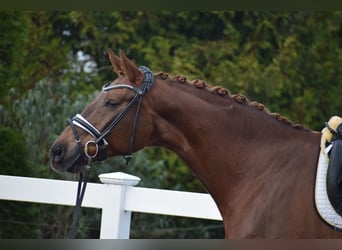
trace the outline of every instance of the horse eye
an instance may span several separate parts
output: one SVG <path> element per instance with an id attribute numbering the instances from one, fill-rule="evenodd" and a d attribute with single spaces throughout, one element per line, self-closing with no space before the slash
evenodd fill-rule
<path id="1" fill-rule="evenodd" d="M 110 108 L 115 108 L 120 104 L 118 102 L 112 99 L 108 99 L 110 100 L 106 101 L 105 106 L 109 107 Z"/>

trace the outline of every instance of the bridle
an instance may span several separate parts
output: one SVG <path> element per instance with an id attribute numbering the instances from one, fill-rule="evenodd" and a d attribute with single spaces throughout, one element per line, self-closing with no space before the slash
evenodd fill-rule
<path id="1" fill-rule="evenodd" d="M 140 88 L 137 88 L 131 85 L 125 84 L 119 84 L 111 85 L 108 83 L 103 86 L 102 91 L 106 92 L 112 90 L 118 89 L 122 89 L 126 88 L 134 92 L 135 94 L 124 110 L 120 112 L 114 120 L 101 132 L 81 115 L 79 114 L 75 115 L 70 121 L 69 119 L 69 124 L 72 128 L 75 140 L 75 141 L 80 147 L 80 148 L 87 158 L 95 158 L 98 154 L 99 150 L 99 146 L 105 146 L 101 148 L 104 149 L 108 144 L 105 138 L 112 130 L 125 116 L 132 108 L 138 102 L 138 105 L 137 109 L 133 123 L 131 137 L 129 146 L 128 153 L 124 158 L 129 161 L 132 157 L 131 155 L 135 138 L 135 132 L 142 101 L 143 96 L 150 90 L 153 84 L 153 74 L 151 70 L 144 66 L 138 67 L 143 71 L 144 75 L 144 79 L 142 84 Z M 91 140 L 86 143 L 84 150 L 82 149 L 81 140 L 80 136 L 78 135 L 76 127 L 78 127 L 84 130 L 94 137 L 95 140 Z M 91 144 L 94 145 L 96 149 L 94 154 L 90 154 L 87 147 Z M 106 159 L 106 155 L 99 159 L 102 160 Z"/>
<path id="2" fill-rule="evenodd" d="M 68 123 L 72 129 L 75 141 L 77 144 L 80 152 L 79 157 L 84 156 L 88 159 L 85 169 L 86 171 L 84 181 L 83 180 L 83 175 L 82 171 L 80 172 L 77 193 L 76 202 L 71 229 L 68 234 L 68 238 L 74 238 L 76 231 L 77 222 L 79 217 L 82 202 L 87 184 L 92 162 L 96 157 L 101 161 L 107 158 L 106 151 L 106 147 L 108 143 L 105 138 L 119 123 L 137 102 L 137 107 L 131 131 L 131 135 L 129 143 L 128 154 L 123 156 L 126 161 L 126 166 L 132 158 L 132 153 L 136 135 L 136 130 L 143 97 L 152 87 L 154 78 L 151 70 L 143 65 L 138 68 L 144 73 L 144 79 L 142 85 L 138 88 L 128 84 L 117 84 L 111 85 L 111 83 L 105 84 L 101 90 L 105 92 L 118 89 L 128 89 L 134 92 L 134 96 L 128 104 L 126 108 L 119 113 L 113 121 L 101 132 L 80 114 L 76 114 L 73 118 L 69 119 Z M 81 142 L 82 140 L 78 133 L 77 127 L 82 129 L 94 137 L 94 140 L 89 140 L 82 146 Z M 95 152 L 91 152 L 89 149 L 90 145 L 95 146 Z M 101 150 L 101 156 L 99 157 L 99 153 Z"/>

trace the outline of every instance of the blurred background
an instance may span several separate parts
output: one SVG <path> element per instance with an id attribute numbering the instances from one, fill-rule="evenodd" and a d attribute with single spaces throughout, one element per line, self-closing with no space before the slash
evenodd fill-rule
<path id="1" fill-rule="evenodd" d="M 107 56 L 107 48 L 112 48 L 116 54 L 121 50 L 138 65 L 148 66 L 155 72 L 167 72 L 171 75 L 185 75 L 189 79 L 203 79 L 211 85 L 220 85 L 229 89 L 231 93 L 242 93 L 250 99 L 263 103 L 270 111 L 279 113 L 314 130 L 320 130 L 331 115 L 341 114 L 342 97 L 342 12 L 253 12 L 221 11 L 209 12 L 174 11 L 165 12 L 141 11 L 117 12 L 75 11 L 69 12 L 51 11 L 0 11 L 0 174 L 56 179 L 77 179 L 77 176 L 63 176 L 53 173 L 49 166 L 48 151 L 50 146 L 66 125 L 67 119 L 79 112 L 96 96 L 103 84 L 116 78 Z M 138 186 L 197 192 L 207 191 L 180 159 L 172 152 L 158 148 L 149 148 L 134 154 L 133 160 L 127 168 L 121 157 L 108 160 L 92 169 L 90 182 L 99 182 L 97 175 L 101 173 L 120 171 L 139 176 L 142 180 Z M 0 238 L 64 238 L 71 224 L 73 207 L 58 206 L 6 201 L 0 200 Z M 224 238 L 223 222 L 133 213 L 130 238 Z M 100 210 L 83 208 L 77 238 L 99 238 Z"/>

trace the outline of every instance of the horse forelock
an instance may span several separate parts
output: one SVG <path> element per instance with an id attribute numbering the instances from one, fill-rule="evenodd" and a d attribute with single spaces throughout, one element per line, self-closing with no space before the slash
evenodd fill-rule
<path id="1" fill-rule="evenodd" d="M 183 85 L 187 85 L 193 87 L 197 89 L 201 89 L 217 96 L 222 97 L 229 98 L 235 102 L 239 104 L 248 106 L 257 110 L 258 111 L 263 112 L 277 120 L 285 125 L 289 125 L 297 129 L 310 130 L 306 128 L 301 124 L 296 124 L 291 121 L 287 118 L 283 116 L 278 113 L 272 113 L 266 108 L 264 104 L 255 101 L 251 101 L 244 95 L 240 93 L 235 94 L 231 94 L 229 90 L 221 86 L 211 86 L 205 81 L 200 79 L 190 80 L 185 76 L 181 75 L 174 77 L 169 76 L 169 74 L 164 72 L 160 72 L 154 76 L 158 77 L 163 80 L 170 80 L 173 82 L 179 83 Z"/>

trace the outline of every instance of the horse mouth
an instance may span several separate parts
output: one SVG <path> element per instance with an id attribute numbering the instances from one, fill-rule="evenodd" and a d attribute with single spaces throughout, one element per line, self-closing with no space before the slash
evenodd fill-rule
<path id="1" fill-rule="evenodd" d="M 72 162 L 70 166 L 66 168 L 66 172 L 73 173 L 79 173 L 81 171 L 84 164 L 85 163 L 81 154 L 78 154 L 77 156 Z"/>
<path id="2" fill-rule="evenodd" d="M 57 165 L 55 162 L 51 161 L 50 165 L 53 170 L 54 171 L 58 173 L 62 173 L 66 172 L 74 174 L 77 173 L 81 172 L 84 162 L 82 159 L 81 155 L 80 154 L 72 160 L 68 161 L 66 161 L 62 164 L 58 163 Z"/>
<path id="3" fill-rule="evenodd" d="M 51 147 L 50 152 L 50 165 L 54 172 L 61 173 L 67 172 L 70 173 L 79 173 L 82 169 L 83 165 L 86 163 L 83 154 L 81 154 L 77 148 L 73 150 L 71 151 L 73 152 L 66 152 L 65 148 L 61 145 L 56 144 Z"/>

